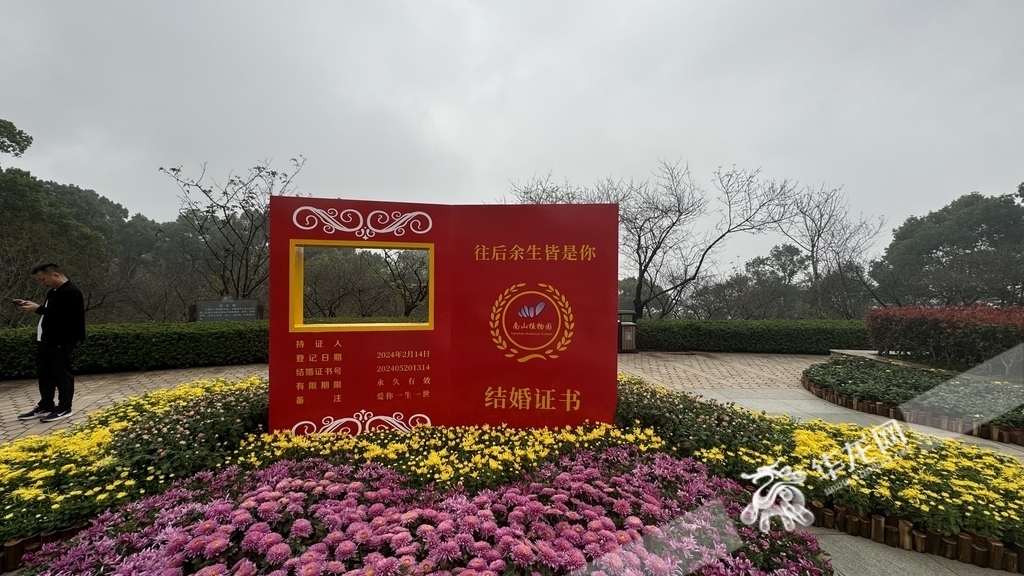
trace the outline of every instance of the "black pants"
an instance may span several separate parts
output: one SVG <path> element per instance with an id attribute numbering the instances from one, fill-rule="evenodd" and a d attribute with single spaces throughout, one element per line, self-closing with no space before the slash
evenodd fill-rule
<path id="1" fill-rule="evenodd" d="M 74 392 L 74 376 L 71 370 L 71 346 L 66 344 L 59 344 L 47 342 L 37 342 L 37 367 L 39 378 L 40 402 L 38 406 L 43 409 L 70 410 Z M 55 409 L 54 400 L 55 392 L 59 392 L 59 401 Z"/>

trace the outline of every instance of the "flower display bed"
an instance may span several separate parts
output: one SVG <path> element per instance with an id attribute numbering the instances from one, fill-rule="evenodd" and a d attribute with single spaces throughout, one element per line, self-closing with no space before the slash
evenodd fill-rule
<path id="1" fill-rule="evenodd" d="M 266 434 L 245 409 L 266 393 L 266 384 L 253 380 L 240 383 L 204 382 L 128 400 L 91 416 L 88 422 L 64 434 L 22 439 L 0 447 L 6 468 L 0 469 L 0 499 L 7 521 L 1 527 L 19 558 L 26 551 L 32 572 L 139 573 L 166 562 L 181 560 L 166 573 L 329 573 L 338 569 L 396 573 L 566 573 L 581 562 L 613 574 L 640 568 L 656 574 L 686 565 L 697 574 L 764 573 L 782 569 L 786 574 L 831 574 L 831 568 L 812 536 L 772 531 L 768 538 L 736 520 L 749 495 L 735 481 L 711 477 L 703 464 L 664 452 L 666 445 L 651 427 L 594 425 L 558 430 L 511 430 L 504 428 L 415 428 L 411 433 L 381 432 L 357 436 Z M 38 536 L 22 540 L 16 536 L 90 517 L 90 526 L 69 541 L 42 543 Z M 240 411 L 217 413 L 216 432 L 188 419 L 207 418 L 211 399 Z M 210 455 L 211 471 L 196 473 L 188 451 Z M 359 522 L 390 533 L 387 542 L 351 526 Z M 452 539 L 442 538 L 452 524 L 444 519 L 459 519 Z M 181 534 L 188 534 L 191 548 L 181 549 Z M 82 461 L 67 469 L 70 459 Z"/>
<path id="2" fill-rule="evenodd" d="M 634 448 L 611 448 L 596 452 L 581 452 L 542 466 L 515 483 L 473 493 L 458 489 L 427 491 L 407 488 L 407 478 L 376 463 L 360 466 L 333 465 L 321 459 L 281 462 L 244 477 L 236 468 L 216 474 L 204 473 L 166 492 L 103 515 L 70 544 L 50 544 L 28 561 L 49 573 L 258 574 L 363 574 L 561 574 L 591 566 L 608 574 L 636 573 L 766 574 L 777 568 L 796 575 L 832 573 L 814 539 L 808 536 L 774 531 L 765 538 L 737 521 L 745 492 L 735 481 L 710 477 L 702 464 L 661 454 L 643 454 Z M 728 542 L 743 539 L 739 549 L 731 552 Z M 719 507 L 727 512 L 725 517 L 713 513 Z"/>
<path id="3" fill-rule="evenodd" d="M 804 388 L 822 399 L 847 408 L 958 433 L 968 434 L 1000 442 L 1024 445 L 1024 404 L 1006 411 L 1001 399 L 1024 396 L 1024 384 L 955 374 L 947 371 L 881 363 L 859 358 L 834 358 L 830 362 L 812 366 L 805 371 L 802 381 Z M 914 407 L 901 410 L 901 405 Z"/>
<path id="4" fill-rule="evenodd" d="M 908 431 L 905 451 L 867 474 L 841 469 L 835 481 L 812 468 L 816 458 L 863 438 L 869 431 L 855 426 L 764 416 L 620 376 L 617 426 L 596 425 L 560 430 L 511 430 L 503 428 L 414 428 L 411 433 L 379 432 L 359 436 L 264 434 L 266 382 L 201 382 L 128 400 L 96 414 L 68 433 L 22 439 L 0 447 L 0 530 L 19 558 L 27 546 L 32 572 L 51 573 L 89 564 L 96 573 L 138 573 L 165 561 L 169 574 L 326 574 L 333 573 L 384 574 L 568 573 L 584 566 L 610 574 L 632 572 L 663 574 L 686 567 L 700 574 L 766 573 L 831 574 L 831 568 L 813 537 L 774 530 L 766 535 L 739 522 L 736 515 L 751 498 L 736 479 L 774 461 L 809 473 L 802 487 L 818 524 L 860 532 L 908 548 L 950 554 L 942 538 L 954 540 L 958 559 L 1011 569 L 1023 542 L 1024 467 L 1019 461 L 985 450 Z M 58 530 L 89 519 L 87 529 L 65 542 L 42 542 L 71 534 Z M 880 460 L 884 455 L 867 450 L 865 457 Z"/>
<path id="5" fill-rule="evenodd" d="M 711 473 L 740 480 L 741 474 L 775 463 L 808 473 L 800 489 L 810 501 L 821 502 L 821 509 L 833 510 L 833 527 L 839 509 L 861 518 L 879 517 L 898 528 L 900 519 L 910 524 L 910 530 L 960 540 L 971 538 L 978 546 L 1003 545 L 1005 569 L 1013 570 L 1012 560 L 1018 556 L 1024 543 L 1024 464 L 1015 458 L 955 440 L 944 439 L 904 429 L 907 441 L 900 454 L 882 454 L 871 440 L 871 430 L 851 424 L 835 424 L 817 420 L 796 423 L 787 417 L 766 416 L 707 401 L 627 378 L 619 383 L 620 413 L 630 413 L 637 423 L 651 427 L 667 441 L 666 449 L 690 454 L 707 464 Z M 829 473 L 815 469 L 815 462 L 828 454 L 841 463 L 834 481 Z M 851 471 L 844 448 L 863 441 L 864 453 Z M 974 564 L 974 554 L 957 558 Z"/>
<path id="6" fill-rule="evenodd" d="M 885 525 L 898 527 L 901 519 L 909 529 L 955 540 L 970 539 L 987 549 L 997 544 L 1004 550 L 1014 551 L 1003 560 L 1012 563 L 1024 543 L 1024 465 L 1017 459 L 955 440 L 947 440 L 904 429 L 907 441 L 900 454 L 883 454 L 872 444 L 865 444 L 864 458 L 856 456 L 856 465 L 851 469 L 844 448 L 870 437 L 870 431 L 859 426 L 835 424 L 815 420 L 798 423 L 794 433 L 795 445 L 791 452 L 775 446 L 769 449 L 729 451 L 717 448 L 698 450 L 695 455 L 715 473 L 734 468 L 751 468 L 777 461 L 782 465 L 805 471 L 808 475 L 800 488 L 809 501 L 817 503 L 818 510 L 832 510 L 833 526 L 821 519 L 823 525 L 867 537 L 872 535 L 871 519 L 882 518 Z M 826 454 L 840 464 L 834 481 L 827 470 L 814 466 Z M 968 563 L 981 562 L 981 557 L 957 555 L 958 559 Z M 863 526 L 844 523 L 845 517 L 856 517 Z M 1003 568 L 1020 570 L 1019 564 L 1010 563 Z M 875 538 L 884 533 L 885 527 L 875 529 Z"/>

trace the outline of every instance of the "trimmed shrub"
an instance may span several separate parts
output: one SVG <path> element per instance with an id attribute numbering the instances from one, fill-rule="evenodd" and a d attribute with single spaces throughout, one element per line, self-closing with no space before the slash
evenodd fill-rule
<path id="1" fill-rule="evenodd" d="M 110 324 L 87 326 L 87 339 L 73 354 L 73 369 L 80 374 L 201 366 L 245 364 L 266 362 L 268 358 L 268 321 L 249 321 L 245 322 Z M 35 355 L 35 328 L 30 328 L 0 330 L 0 379 L 30 378 L 36 376 Z"/>
<path id="2" fill-rule="evenodd" d="M 928 307 L 918 306 L 871 310 L 866 316 L 865 323 L 873 348 L 883 355 L 896 354 L 935 366 L 956 369 L 968 368 L 994 357 L 1024 342 L 1024 307 L 1015 306 L 998 308 L 985 305 Z"/>
<path id="3" fill-rule="evenodd" d="M 869 345 L 864 323 L 857 320 L 842 321 L 836 320 L 729 320 L 711 321 L 689 320 L 639 320 L 637 328 L 637 345 L 640 350 L 775 353 L 808 354 L 828 354 L 830 349 L 866 349 Z"/>

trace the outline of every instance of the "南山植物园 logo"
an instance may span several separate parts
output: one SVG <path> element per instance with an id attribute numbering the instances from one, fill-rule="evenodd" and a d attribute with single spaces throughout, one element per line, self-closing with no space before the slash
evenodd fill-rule
<path id="1" fill-rule="evenodd" d="M 504 290 L 497 298 L 492 307 L 489 323 L 490 335 L 497 348 L 508 358 L 523 362 L 535 359 L 556 359 L 567 350 L 572 340 L 575 323 L 572 309 L 567 297 L 552 285 L 537 282 L 534 287 L 528 287 L 526 283 L 517 283 Z"/>

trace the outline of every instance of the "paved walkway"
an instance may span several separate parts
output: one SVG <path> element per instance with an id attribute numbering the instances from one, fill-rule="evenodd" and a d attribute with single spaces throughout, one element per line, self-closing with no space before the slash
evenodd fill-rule
<path id="1" fill-rule="evenodd" d="M 845 409 L 819 399 L 799 386 L 801 372 L 812 364 L 828 360 L 823 356 L 800 355 L 690 353 L 642 353 L 619 356 L 619 370 L 665 386 L 725 402 L 733 402 L 744 408 L 776 414 L 787 414 L 799 420 L 820 418 L 833 422 L 852 422 L 866 426 L 878 424 L 886 418 Z M 32 434 L 45 434 L 83 420 L 87 413 L 107 406 L 120 399 L 198 379 L 219 377 L 238 379 L 254 375 L 267 377 L 267 364 L 258 365 L 198 368 L 103 375 L 83 375 L 76 378 L 75 414 L 71 419 L 49 424 L 17 421 L 17 414 L 31 408 L 39 398 L 35 380 L 0 381 L 0 443 Z M 1008 574 L 927 555 L 888 547 L 869 540 L 822 528 L 810 528 L 833 559 L 837 573 L 846 576 L 974 576 Z M 1024 458 L 1022 448 L 959 435 L 963 440 Z M 938 429 L 922 428 L 924 432 L 939 434 Z"/>
<path id="2" fill-rule="evenodd" d="M 34 407 L 40 401 L 37 380 L 13 380 L 0 382 L 0 444 L 27 435 L 47 434 L 55 430 L 69 428 L 72 424 L 86 420 L 87 413 L 112 405 L 117 400 L 140 395 L 147 391 L 174 387 L 185 382 L 222 377 L 231 380 L 243 379 L 253 375 L 267 377 L 269 367 L 265 364 L 219 367 L 208 367 L 109 374 L 78 375 L 75 379 L 75 393 L 73 401 L 73 415 L 67 419 L 47 424 L 34 420 L 25 422 L 17 420 L 17 415 Z"/>

